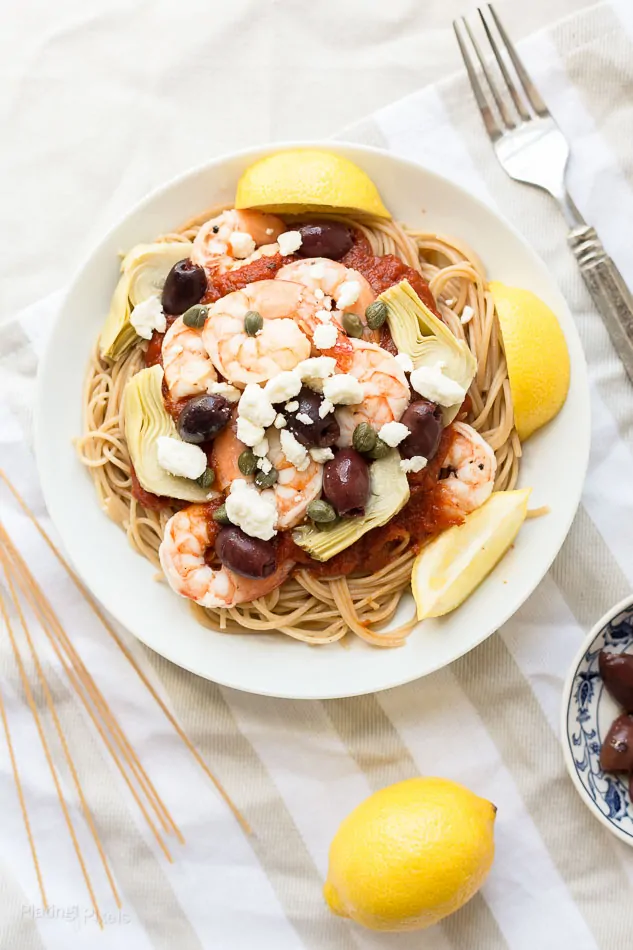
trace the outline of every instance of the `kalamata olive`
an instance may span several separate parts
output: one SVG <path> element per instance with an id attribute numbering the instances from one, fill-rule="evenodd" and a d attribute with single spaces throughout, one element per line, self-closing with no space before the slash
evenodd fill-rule
<path id="1" fill-rule="evenodd" d="M 204 394 L 192 398 L 186 402 L 178 417 L 177 424 L 177 429 L 180 436 L 186 442 L 197 444 L 204 442 L 212 438 L 227 425 L 232 413 L 232 405 L 223 397 L 219 395 L 208 395 Z"/>
<path id="2" fill-rule="evenodd" d="M 302 387 L 294 402 L 298 402 L 298 407 L 286 416 L 288 429 L 302 445 L 322 448 L 334 446 L 340 434 L 340 427 L 333 413 L 328 413 L 323 419 L 319 414 L 319 410 L 322 404 L 322 396 L 307 387 Z M 305 421 L 308 417 L 310 422 Z"/>
<path id="3" fill-rule="evenodd" d="M 223 565 L 232 571 L 243 576 L 254 578 L 264 578 L 269 576 L 276 570 L 276 549 L 272 542 L 249 536 L 238 527 L 231 525 L 221 529 L 216 539 L 215 546 L 216 553 Z"/>
<path id="4" fill-rule="evenodd" d="M 602 746 L 600 754 L 600 765 L 606 771 L 628 771 L 633 770 L 633 717 L 623 714 L 616 719 L 611 726 Z"/>
<path id="5" fill-rule="evenodd" d="M 327 499 L 334 507 L 340 516 L 350 516 L 363 515 L 370 493 L 370 485 L 369 468 L 364 458 L 353 448 L 340 450 L 335 457 L 324 465 L 323 476 L 323 492 Z"/>
<path id="6" fill-rule="evenodd" d="M 398 447 L 402 458 L 411 458 L 415 456 L 422 456 L 429 460 L 433 458 L 438 450 L 443 428 L 441 408 L 424 398 L 410 404 L 402 416 L 400 420 L 409 429 L 411 434 L 400 443 Z"/>
<path id="7" fill-rule="evenodd" d="M 168 274 L 163 287 L 162 296 L 162 303 L 165 313 L 175 315 L 182 314 L 195 304 L 199 303 L 207 290 L 207 281 L 206 274 L 203 268 L 188 259 L 184 259 L 173 266 Z"/>
<path id="8" fill-rule="evenodd" d="M 613 698 L 629 712 L 633 713 L 633 655 L 624 653 L 610 653 L 603 650 L 599 656 L 599 670 L 606 688 Z"/>
<path id="9" fill-rule="evenodd" d="M 353 237 L 350 229 L 346 226 L 339 222 L 316 221 L 304 224 L 298 227 L 303 242 L 296 253 L 305 258 L 322 257 L 334 260 L 339 260 L 351 249 L 353 242 Z"/>

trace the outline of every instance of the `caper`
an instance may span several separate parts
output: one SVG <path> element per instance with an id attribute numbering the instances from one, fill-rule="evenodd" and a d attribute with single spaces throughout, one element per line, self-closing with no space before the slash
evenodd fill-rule
<path id="1" fill-rule="evenodd" d="M 182 318 L 185 325 L 189 327 L 199 329 L 203 327 L 208 316 L 208 307 L 200 304 L 196 304 L 192 306 L 184 313 Z"/>
<path id="2" fill-rule="evenodd" d="M 227 514 L 226 506 L 224 503 L 216 509 L 213 513 L 213 520 L 220 524 L 227 525 L 231 523 L 229 518 Z"/>
<path id="3" fill-rule="evenodd" d="M 370 424 L 364 422 L 357 425 L 354 429 L 352 439 L 354 448 L 361 453 L 368 453 L 372 451 L 376 445 L 378 437 L 375 431 Z"/>
<path id="4" fill-rule="evenodd" d="M 215 480 L 215 473 L 213 469 L 209 467 L 207 467 L 201 476 L 199 476 L 195 481 L 204 489 L 211 487 Z"/>
<path id="5" fill-rule="evenodd" d="M 269 472 L 265 473 L 261 470 L 258 471 L 254 480 L 257 487 L 261 489 L 266 489 L 272 487 L 277 482 L 278 476 L 277 470 L 275 468 L 271 468 Z"/>
<path id="6" fill-rule="evenodd" d="M 242 474 L 249 476 L 255 472 L 257 464 L 257 458 L 254 454 L 251 449 L 246 449 L 238 456 L 238 466 Z"/>
<path id="7" fill-rule="evenodd" d="M 310 502 L 306 509 L 308 517 L 316 523 L 330 523 L 336 520 L 337 514 L 333 506 L 324 500 L 317 499 Z"/>
<path id="8" fill-rule="evenodd" d="M 255 336 L 263 327 L 263 318 L 258 312 L 249 310 L 245 315 L 244 320 L 244 324 L 245 332 L 250 336 Z"/>
<path id="9" fill-rule="evenodd" d="M 342 316 L 341 321 L 344 329 L 348 336 L 356 338 L 361 338 L 363 334 L 363 325 L 360 319 L 356 314 L 345 312 Z"/>
<path id="10" fill-rule="evenodd" d="M 373 449 L 366 454 L 374 460 L 385 458 L 391 450 L 390 446 L 379 437 L 377 437 L 375 445 Z"/>
<path id="11" fill-rule="evenodd" d="M 386 304 L 383 301 L 377 300 L 366 308 L 365 312 L 365 316 L 368 327 L 373 330 L 379 329 L 385 321 L 388 313 Z"/>

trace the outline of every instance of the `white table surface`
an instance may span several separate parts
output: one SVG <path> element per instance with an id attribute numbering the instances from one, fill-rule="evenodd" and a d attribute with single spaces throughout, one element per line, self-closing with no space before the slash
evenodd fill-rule
<path id="1" fill-rule="evenodd" d="M 329 136 L 374 110 L 461 66 L 450 21 L 475 7 L 475 0 L 197 0 L 19 0 L 4 0 L 0 44 L 0 176 L 2 200 L 0 271 L 0 319 L 7 319 L 17 310 L 66 282 L 80 258 L 107 226 L 148 189 L 212 155 L 264 141 Z M 514 39 L 591 4 L 586 0 L 500 0 L 497 6 Z"/>

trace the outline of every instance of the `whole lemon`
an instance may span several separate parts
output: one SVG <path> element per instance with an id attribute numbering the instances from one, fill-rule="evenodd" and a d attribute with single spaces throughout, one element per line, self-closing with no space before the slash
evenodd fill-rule
<path id="1" fill-rule="evenodd" d="M 422 777 L 411 779 L 380 790 L 361 803 L 341 824 L 330 848 L 328 875 L 323 894 L 331 910 L 337 915 L 350 918 L 369 929 L 384 931 L 409 931 L 430 926 L 462 907 L 481 887 L 491 867 L 494 855 L 493 828 L 497 808 L 461 785 L 443 778 Z"/>

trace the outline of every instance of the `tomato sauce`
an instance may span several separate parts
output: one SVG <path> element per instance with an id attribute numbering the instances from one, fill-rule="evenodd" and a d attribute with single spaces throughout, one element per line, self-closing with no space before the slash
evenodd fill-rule
<path id="1" fill-rule="evenodd" d="M 174 500 L 168 497 L 157 495 L 147 491 L 142 487 L 133 468 L 131 469 L 132 495 L 137 502 L 145 508 L 149 510 L 159 510 L 166 507 L 170 507 L 175 504 Z"/>
<path id="2" fill-rule="evenodd" d="M 202 302 L 211 303 L 230 293 L 241 289 L 254 282 L 274 278 L 281 267 L 298 259 L 296 255 L 289 255 L 283 256 L 279 253 L 268 257 L 264 256 L 239 269 L 215 275 L 209 279 L 207 290 Z"/>

